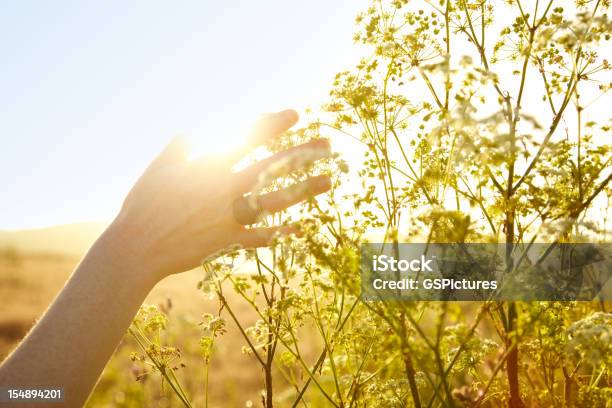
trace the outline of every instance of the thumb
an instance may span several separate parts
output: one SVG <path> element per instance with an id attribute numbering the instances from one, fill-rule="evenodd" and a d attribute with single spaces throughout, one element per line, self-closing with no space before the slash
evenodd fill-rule
<path id="1" fill-rule="evenodd" d="M 190 149 L 190 145 L 186 138 L 182 136 L 175 136 L 168 144 L 150 164 L 148 169 L 154 169 L 187 160 Z"/>

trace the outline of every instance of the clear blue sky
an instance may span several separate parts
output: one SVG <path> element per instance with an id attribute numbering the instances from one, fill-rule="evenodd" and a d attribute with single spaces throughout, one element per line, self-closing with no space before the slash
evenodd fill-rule
<path id="1" fill-rule="evenodd" d="M 206 138 L 212 143 L 219 129 L 230 129 L 262 112 L 288 107 L 300 109 L 325 102 L 334 74 L 353 65 L 356 53 L 352 41 L 355 15 L 367 6 L 367 0 L 251 1 L 162 1 L 50 2 L 21 1 L 4 3 L 0 19 L 0 229 L 26 228 L 90 220 L 109 220 L 118 208 L 124 195 L 148 162 L 172 136 L 179 133 Z"/>

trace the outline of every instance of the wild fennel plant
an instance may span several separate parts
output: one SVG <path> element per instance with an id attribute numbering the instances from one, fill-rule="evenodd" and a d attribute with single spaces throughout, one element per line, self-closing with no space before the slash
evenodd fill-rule
<path id="1" fill-rule="evenodd" d="M 247 250 L 248 274 L 233 269 L 244 253 L 234 252 L 205 265 L 201 289 L 219 299 L 219 316 L 206 315 L 200 342 L 205 367 L 215 355 L 214 344 L 221 341 L 225 319 L 237 327 L 244 340 L 243 352 L 261 366 L 261 406 L 414 407 L 497 406 L 607 406 L 612 400 L 610 385 L 612 322 L 604 302 L 366 302 L 359 299 L 359 245 L 363 242 L 492 242 L 505 244 L 507 259 L 535 242 L 609 242 L 606 225 L 610 192 L 610 118 L 604 118 L 610 85 L 608 1 L 376 1 L 357 18 L 356 40 L 365 55 L 354 69 L 337 74 L 328 102 L 306 128 L 290 133 L 269 148 L 272 152 L 310 138 L 329 137 L 345 150 L 324 166 L 293 174 L 270 188 L 287 184 L 320 170 L 334 175 L 333 189 L 326 197 L 274 217 L 275 223 L 290 222 L 298 216 L 309 217 L 299 238 L 279 239 L 270 250 Z M 193 403 L 170 366 L 178 351 L 160 344 L 154 332 L 166 324 L 163 318 L 149 310 L 150 318 L 137 317 L 130 332 L 144 351 L 134 358 L 153 365 L 185 407 Z M 226 299 L 230 291 L 240 297 L 259 318 L 254 325 L 247 325 Z"/>

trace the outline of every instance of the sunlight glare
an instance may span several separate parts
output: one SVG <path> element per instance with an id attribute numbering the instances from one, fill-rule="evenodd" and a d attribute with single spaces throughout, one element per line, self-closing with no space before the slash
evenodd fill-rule
<path id="1" fill-rule="evenodd" d="M 234 122 L 226 121 L 222 122 L 220 121 L 208 125 L 203 129 L 192 131 L 186 136 L 190 146 L 189 161 L 204 156 L 212 156 L 225 155 L 242 146 L 246 143 L 250 131 L 257 117 L 254 115 L 238 115 L 241 119 Z"/>

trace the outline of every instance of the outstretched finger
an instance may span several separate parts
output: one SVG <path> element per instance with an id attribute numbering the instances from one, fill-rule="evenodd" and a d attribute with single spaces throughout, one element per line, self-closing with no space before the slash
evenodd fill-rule
<path id="1" fill-rule="evenodd" d="M 331 188 L 331 182 L 329 176 L 316 176 L 305 181 L 277 191 L 260 196 L 259 200 L 263 214 L 278 212 L 307 199 L 323 193 L 327 191 Z"/>
<path id="2" fill-rule="evenodd" d="M 328 140 L 324 139 L 316 139 L 311 141 L 275 154 L 268 158 L 258 162 L 236 173 L 235 177 L 236 183 L 236 190 L 242 194 L 252 189 L 255 185 L 268 179 L 286 174 L 312 163 L 320 159 L 331 157 L 331 148 Z"/>
<path id="3" fill-rule="evenodd" d="M 297 123 L 299 116 L 295 110 L 290 109 L 282 111 L 264 115 L 257 121 L 247 139 L 246 143 L 231 154 L 230 158 L 233 163 L 240 160 L 256 147 L 262 144 L 267 140 L 279 136 Z"/>

